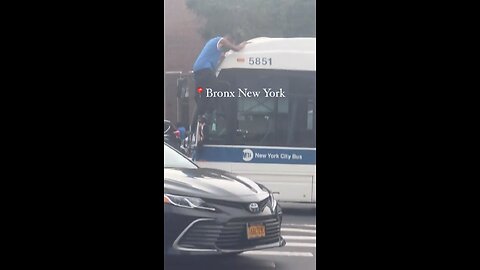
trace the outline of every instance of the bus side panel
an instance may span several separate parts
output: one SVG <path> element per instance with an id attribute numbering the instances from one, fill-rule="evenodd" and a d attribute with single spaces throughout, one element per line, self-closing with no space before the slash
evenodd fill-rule
<path id="1" fill-rule="evenodd" d="M 277 192 L 281 193 L 274 196 L 278 201 L 291 202 L 311 202 L 311 191 L 312 189 L 311 176 L 298 175 L 294 175 L 268 174 L 261 175 L 255 174 L 241 173 L 243 175 L 264 185 L 272 191 Z"/>
<path id="2" fill-rule="evenodd" d="M 280 201 L 291 202 L 304 202 L 308 203 L 312 202 L 314 187 L 312 181 L 312 177 L 315 177 L 315 165 L 296 165 L 274 164 L 250 164 L 242 163 L 220 162 L 202 162 L 196 162 L 200 167 L 220 169 L 224 170 L 243 176 L 247 177 L 264 185 L 272 191 L 281 193 L 274 196 Z"/>
<path id="3" fill-rule="evenodd" d="M 198 161 L 194 161 L 196 162 L 194 163 L 203 168 L 207 168 L 218 169 L 230 172 L 232 172 L 232 164 L 234 163 L 224 162 L 214 162 Z"/>
<path id="4" fill-rule="evenodd" d="M 313 180 L 312 189 L 312 202 L 316 203 L 316 176 L 315 174 L 312 178 L 313 179 L 312 182 Z"/>

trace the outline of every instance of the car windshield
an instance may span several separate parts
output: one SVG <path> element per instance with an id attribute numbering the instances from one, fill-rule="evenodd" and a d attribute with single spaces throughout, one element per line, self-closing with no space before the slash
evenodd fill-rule
<path id="1" fill-rule="evenodd" d="M 185 168 L 194 169 L 198 168 L 195 164 L 185 157 L 164 143 L 164 168 Z"/>

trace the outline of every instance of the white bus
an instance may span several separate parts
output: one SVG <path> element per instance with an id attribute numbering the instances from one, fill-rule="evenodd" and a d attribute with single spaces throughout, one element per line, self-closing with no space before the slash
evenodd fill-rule
<path id="1" fill-rule="evenodd" d="M 263 184 L 274 192 L 280 192 L 276 197 L 279 201 L 312 203 L 316 202 L 316 53 L 316 38 L 257 38 L 249 41 L 248 45 L 239 52 L 229 52 L 220 67 L 218 75 L 220 79 L 229 82 L 236 97 L 215 98 L 213 114 L 207 128 L 205 144 L 197 154 L 196 163 L 203 167 L 222 169 L 248 177 Z M 259 92 L 253 97 L 248 97 L 245 92 Z"/>

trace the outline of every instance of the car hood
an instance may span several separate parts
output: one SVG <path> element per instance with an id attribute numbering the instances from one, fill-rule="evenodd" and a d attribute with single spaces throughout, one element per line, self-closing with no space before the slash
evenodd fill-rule
<path id="1" fill-rule="evenodd" d="M 269 193 L 261 188 L 258 184 L 253 181 L 243 177 L 235 175 L 225 171 L 205 168 L 190 169 L 164 168 L 164 193 L 186 196 L 196 197 L 208 199 L 215 199 L 240 202 L 260 201 L 268 197 Z"/>

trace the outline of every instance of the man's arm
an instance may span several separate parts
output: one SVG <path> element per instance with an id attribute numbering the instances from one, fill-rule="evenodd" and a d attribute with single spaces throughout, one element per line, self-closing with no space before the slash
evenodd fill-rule
<path id="1" fill-rule="evenodd" d="M 239 51 L 243 49 L 247 43 L 248 42 L 243 42 L 238 45 L 236 45 L 228 41 L 227 39 L 223 38 L 222 38 L 220 42 L 221 47 L 224 47 L 235 51 Z"/>

